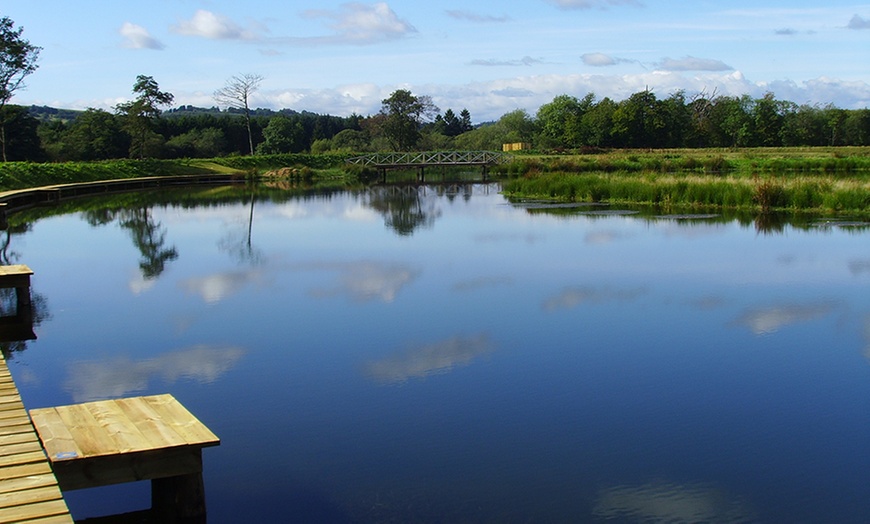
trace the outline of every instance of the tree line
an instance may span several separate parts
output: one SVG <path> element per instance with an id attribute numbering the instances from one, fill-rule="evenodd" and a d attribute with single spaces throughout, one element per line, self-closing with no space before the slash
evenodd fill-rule
<path id="1" fill-rule="evenodd" d="M 382 101 L 382 109 L 376 115 L 340 117 L 288 110 L 274 111 L 250 108 L 250 98 L 264 78 L 257 74 L 233 75 L 223 88 L 214 91 L 214 100 L 226 109 L 182 107 L 170 109 L 175 96 L 161 89 L 152 76 L 138 75 L 133 86 L 134 99 L 114 106 L 114 112 L 93 108 L 80 112 L 10 105 L 14 93 L 24 87 L 23 80 L 35 71 L 41 48 L 30 44 L 7 16 L 0 18 L 0 152 L 3 160 L 56 161 L 150 158 L 212 157 L 247 154 L 399 151 L 452 149 L 497 150 L 505 143 L 523 143 L 544 151 L 610 148 L 665 148 L 815 146 L 870 146 L 870 109 L 845 110 L 829 105 L 803 105 L 776 99 L 772 92 L 758 98 L 700 93 L 690 97 L 682 90 L 660 99 L 650 90 L 639 91 L 621 102 L 587 93 L 580 98 L 566 93 L 541 106 L 534 116 L 519 108 L 495 121 L 473 126 L 468 109 L 441 111 L 430 98 L 401 88 Z"/>
<path id="2" fill-rule="evenodd" d="M 777 99 L 769 93 L 760 98 L 724 96 L 687 98 L 681 91 L 661 100 L 649 91 L 639 92 L 620 102 L 587 94 L 581 98 L 562 94 L 540 108 L 534 116 L 523 110 L 511 111 L 494 122 L 473 126 L 468 109 L 439 111 L 429 99 L 400 89 L 384 100 L 384 107 L 377 115 L 341 117 L 289 110 L 251 110 L 247 118 L 241 110 L 183 106 L 159 112 L 149 105 L 160 98 L 171 101 L 171 95 L 161 92 L 150 77 L 139 77 L 136 86 L 150 94 L 118 106 L 114 112 L 93 108 L 78 112 L 39 107 L 3 106 L 6 153 L 9 160 L 50 161 L 87 161 L 124 158 L 205 158 L 255 153 L 262 154 L 468 149 L 473 150 L 500 150 L 504 143 L 525 143 L 544 151 L 581 151 L 588 148 L 725 148 L 793 146 L 870 146 L 870 109 L 846 110 L 831 106 L 799 105 Z"/>

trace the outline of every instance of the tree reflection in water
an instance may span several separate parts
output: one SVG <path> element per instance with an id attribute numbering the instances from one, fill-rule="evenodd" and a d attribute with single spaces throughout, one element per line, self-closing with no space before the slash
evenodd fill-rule
<path id="1" fill-rule="evenodd" d="M 114 210 L 104 209 L 85 212 L 86 221 L 92 226 L 98 226 L 105 225 L 117 220 L 120 226 L 130 232 L 135 246 L 139 251 L 142 257 L 139 264 L 143 279 L 150 280 L 159 277 L 165 269 L 165 264 L 178 258 L 178 253 L 175 247 L 165 247 L 165 228 L 153 219 L 150 207 Z"/>
<path id="2" fill-rule="evenodd" d="M 371 189 L 367 194 L 367 204 L 384 216 L 386 226 L 392 229 L 398 234 L 404 236 L 410 236 L 418 229 L 422 227 L 431 228 L 441 213 L 437 206 L 437 195 L 428 196 L 418 185 L 401 186 L 377 187 Z"/>

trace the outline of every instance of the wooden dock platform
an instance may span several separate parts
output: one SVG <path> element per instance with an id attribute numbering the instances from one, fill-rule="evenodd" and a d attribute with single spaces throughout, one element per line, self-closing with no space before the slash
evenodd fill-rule
<path id="1" fill-rule="evenodd" d="M 220 439 L 169 394 L 158 395 L 98 401 L 79 404 L 30 410 L 30 416 L 44 446 L 61 489 L 65 491 L 142 480 L 152 480 L 152 512 L 162 523 L 204 516 L 206 511 L 202 475 L 202 448 L 220 445 Z"/>
<path id="2" fill-rule="evenodd" d="M 16 264 L 14 265 L 4 265 L 0 266 L 0 288 L 13 288 L 16 290 L 17 308 L 16 315 L 27 315 L 31 304 L 30 289 L 30 283 L 33 272 L 29 267 L 23 264 Z"/>
<path id="3" fill-rule="evenodd" d="M 0 523 L 50 524 L 74 522 L 62 495 L 56 479 L 38 436 L 24 407 L 5 360 L 0 355 Z"/>

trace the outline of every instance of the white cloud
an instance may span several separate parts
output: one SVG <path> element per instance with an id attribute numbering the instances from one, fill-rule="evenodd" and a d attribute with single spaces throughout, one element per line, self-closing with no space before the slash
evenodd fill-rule
<path id="1" fill-rule="evenodd" d="M 726 71 L 733 70 L 732 67 L 718 60 L 700 58 L 689 56 L 679 59 L 672 59 L 668 57 L 664 58 L 657 66 L 659 69 L 667 71 Z"/>
<path id="2" fill-rule="evenodd" d="M 478 23 L 497 23 L 509 21 L 511 19 L 507 15 L 497 16 L 481 14 L 469 11 L 459 10 L 445 10 L 446 14 L 451 18 Z"/>
<path id="3" fill-rule="evenodd" d="M 309 18 L 323 18 L 331 21 L 329 27 L 334 31 L 333 35 L 324 37 L 284 39 L 290 43 L 330 44 L 369 44 L 401 38 L 417 31 L 414 27 L 406 21 L 399 18 L 395 12 L 385 3 L 380 2 L 369 5 L 356 2 L 341 4 L 339 11 L 332 11 L 323 9 L 311 10 L 306 11 L 303 15 Z"/>
<path id="4" fill-rule="evenodd" d="M 475 59 L 470 62 L 470 65 L 481 66 L 529 66 L 546 63 L 542 60 L 533 58 L 529 56 L 525 56 L 520 59 L 505 60 L 493 59 Z"/>
<path id="5" fill-rule="evenodd" d="M 851 19 L 847 26 L 850 29 L 858 30 L 865 29 L 870 29 L 870 19 L 864 19 L 856 13 Z"/>
<path id="6" fill-rule="evenodd" d="M 594 53 L 589 53 L 583 54 L 581 58 L 584 64 L 591 66 L 598 67 L 615 65 L 619 62 L 613 57 L 603 53 L 596 52 Z"/>
<path id="7" fill-rule="evenodd" d="M 119 30 L 120 34 L 125 38 L 124 46 L 135 49 L 147 49 L 160 50 L 165 48 L 164 44 L 151 36 L 145 28 L 129 22 L 125 22 Z"/>
<path id="8" fill-rule="evenodd" d="M 581 9 L 605 8 L 609 6 L 630 5 L 641 6 L 642 4 L 636 0 L 547 0 L 547 2 L 565 10 Z"/>
<path id="9" fill-rule="evenodd" d="M 209 39 L 222 40 L 250 40 L 256 38 L 256 34 L 252 31 L 246 30 L 228 18 L 224 16 L 205 10 L 198 10 L 190 20 L 180 22 L 170 28 L 175 32 L 183 35 L 200 37 Z"/>

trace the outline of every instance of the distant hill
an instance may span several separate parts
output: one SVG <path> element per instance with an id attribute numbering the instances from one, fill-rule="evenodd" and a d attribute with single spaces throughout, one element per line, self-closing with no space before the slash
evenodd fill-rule
<path id="1" fill-rule="evenodd" d="M 41 122 L 46 122 L 56 120 L 60 120 L 66 122 L 75 120 L 77 116 L 83 112 L 78 110 L 60 109 L 44 106 L 39 106 L 31 105 L 28 110 L 29 114 Z"/>
<path id="2" fill-rule="evenodd" d="M 230 108 L 223 110 L 217 107 L 203 108 L 190 105 L 184 105 L 167 110 L 162 113 L 163 116 L 169 118 L 185 116 L 207 115 L 220 116 L 238 116 L 244 113 L 243 109 Z M 80 110 L 60 109 L 47 106 L 39 106 L 33 105 L 28 108 L 29 114 L 41 122 L 46 122 L 58 120 L 68 122 L 75 120 L 84 111 Z M 323 116 L 308 111 L 298 112 L 291 109 L 282 109 L 277 111 L 270 109 L 258 108 L 251 110 L 251 116 L 256 117 L 293 116 L 297 115 L 312 116 Z"/>

